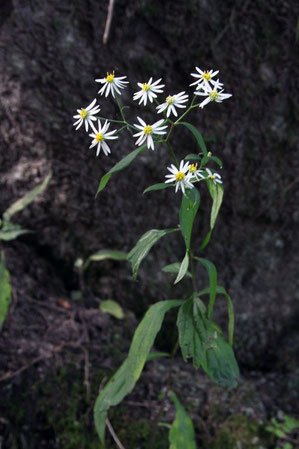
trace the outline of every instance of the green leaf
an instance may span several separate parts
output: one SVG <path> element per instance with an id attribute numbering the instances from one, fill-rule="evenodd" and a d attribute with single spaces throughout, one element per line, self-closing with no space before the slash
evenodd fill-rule
<path id="1" fill-rule="evenodd" d="M 116 301 L 112 300 L 102 300 L 99 306 L 100 310 L 105 313 L 107 313 L 111 315 L 120 320 L 124 318 L 124 313 L 122 307 Z"/>
<path id="2" fill-rule="evenodd" d="M 206 164 L 208 159 L 207 154 L 208 152 L 203 138 L 200 132 L 194 126 L 189 123 L 185 122 L 179 122 L 179 124 L 183 125 L 189 129 L 194 136 L 196 140 L 204 155 L 203 159 L 202 160 L 202 165 L 204 165 Z"/>
<path id="3" fill-rule="evenodd" d="M 217 294 L 221 294 L 225 296 L 228 304 L 228 316 L 229 320 L 228 329 L 229 343 L 232 347 L 233 342 L 234 326 L 234 317 L 233 304 L 231 298 L 223 287 L 219 286 L 216 287 L 216 292 Z M 206 288 L 197 293 L 199 294 L 197 295 L 201 296 L 205 294 L 209 294 L 210 292 L 210 288 Z"/>
<path id="4" fill-rule="evenodd" d="M 180 266 L 180 268 L 177 277 L 174 282 L 174 284 L 176 284 L 184 277 L 187 272 L 189 264 L 189 258 L 188 251 L 186 251 L 184 258 Z"/>
<path id="5" fill-rule="evenodd" d="M 208 313 L 208 318 L 211 319 L 212 317 L 213 309 L 216 297 L 217 281 L 217 272 L 216 268 L 214 264 L 208 260 L 203 258 L 196 258 L 205 268 L 207 270 L 209 278 L 210 287 L 209 292 L 210 290 L 210 299 Z"/>
<path id="6" fill-rule="evenodd" d="M 179 342 L 182 354 L 184 361 L 187 361 L 190 357 L 193 361 L 193 365 L 198 369 L 204 361 L 205 354 L 204 341 L 204 337 L 206 334 L 205 328 L 203 331 L 195 326 L 194 316 L 193 311 L 194 305 L 193 301 L 193 297 L 189 298 L 191 299 L 186 300 L 179 310 L 177 321 L 177 325 L 179 333 Z"/>
<path id="7" fill-rule="evenodd" d="M 223 165 L 222 162 L 218 157 L 214 156 L 210 156 L 209 159 L 210 160 L 212 160 L 217 163 L 217 166 L 218 164 L 221 169 Z"/>
<path id="8" fill-rule="evenodd" d="M 296 418 L 286 415 L 284 415 L 284 422 L 282 425 L 283 430 L 287 433 L 289 433 L 293 431 L 295 429 L 299 428 L 299 420 L 296 419 Z"/>
<path id="9" fill-rule="evenodd" d="M 197 154 L 192 153 L 190 154 L 189 154 L 183 159 L 188 160 L 196 160 L 200 161 L 201 159 L 201 157 Z"/>
<path id="10" fill-rule="evenodd" d="M 129 252 L 128 257 L 129 262 L 131 262 L 132 266 L 133 276 L 134 280 L 136 280 L 140 264 L 149 252 L 153 245 L 162 237 L 170 233 L 179 230 L 176 228 L 170 228 L 172 229 L 159 230 L 153 229 L 145 233 L 138 241 L 134 248 Z"/>
<path id="11" fill-rule="evenodd" d="M 193 424 L 191 419 L 179 401 L 177 397 L 174 392 L 170 392 L 170 396 L 176 408 L 176 416 L 174 421 L 170 429 L 169 436 L 170 449 L 196 449 L 195 434 Z"/>
<path id="12" fill-rule="evenodd" d="M 190 245 L 192 229 L 194 220 L 196 216 L 199 207 L 200 201 L 200 195 L 198 190 L 194 186 L 194 188 L 186 190 L 186 194 L 182 195 L 182 199 L 180 211 L 180 223 L 181 231 L 185 241 L 186 248 L 190 250 Z"/>
<path id="13" fill-rule="evenodd" d="M 214 228 L 216 221 L 221 205 L 223 198 L 223 188 L 220 184 L 215 184 L 212 180 L 208 179 L 206 179 L 206 181 L 208 188 L 210 194 L 213 200 L 213 203 L 211 211 L 210 222 L 210 226 L 211 230 Z"/>
<path id="14" fill-rule="evenodd" d="M 212 230 L 210 230 L 204 239 L 199 249 L 199 251 L 203 250 L 206 247 L 210 240 L 212 234 Z"/>
<path id="15" fill-rule="evenodd" d="M 147 193 L 151 191 L 154 191 L 163 190 L 167 188 L 172 187 L 170 184 L 162 183 L 157 183 L 159 184 L 155 184 L 151 186 L 150 186 L 144 190 L 143 194 Z"/>
<path id="16" fill-rule="evenodd" d="M 0 259 L 0 331 L 6 318 L 9 308 L 11 301 L 11 296 L 12 290 L 10 282 L 10 277 L 9 273 L 4 264 L 4 261 Z"/>
<path id="17" fill-rule="evenodd" d="M 95 253 L 88 257 L 88 258 L 84 264 L 83 268 L 86 269 L 90 262 L 99 262 L 108 259 L 110 259 L 118 261 L 127 260 L 127 253 L 121 251 L 111 250 L 107 250 L 109 249 L 105 250 L 101 250 L 96 253 Z"/>
<path id="18" fill-rule="evenodd" d="M 8 222 L 13 215 L 18 212 L 22 210 L 31 203 L 40 195 L 43 193 L 47 186 L 52 176 L 52 174 L 50 171 L 48 175 L 47 175 L 42 183 L 38 185 L 21 198 L 14 203 L 4 212 L 3 216 L 3 220 Z"/>
<path id="19" fill-rule="evenodd" d="M 197 369 L 201 366 L 211 379 L 219 385 L 231 388 L 236 386 L 236 379 L 240 373 L 231 347 L 224 339 L 220 328 L 206 317 L 205 306 L 199 298 L 195 297 L 186 301 L 180 308 L 178 316 L 177 324 L 179 331 L 179 341 L 183 357 L 185 361 L 189 358 L 193 358 L 193 364 Z"/>
<path id="20" fill-rule="evenodd" d="M 209 345 L 207 348 L 207 366 L 203 366 L 203 368 L 210 378 L 216 383 L 224 387 L 233 388 L 237 386 L 236 380 L 239 375 L 239 369 L 231 346 L 225 341 L 219 328 L 213 322 L 209 328 Z"/>
<path id="21" fill-rule="evenodd" d="M 13 240 L 20 236 L 24 234 L 31 233 L 31 231 L 22 228 L 20 225 L 9 222 L 3 221 L 3 225 L 1 229 L 0 230 L 0 240 L 7 241 Z"/>
<path id="22" fill-rule="evenodd" d="M 176 274 L 179 272 L 181 265 L 181 263 L 179 262 L 177 262 L 166 266 L 162 268 L 162 271 L 167 273 Z M 186 276 L 191 277 L 192 277 L 190 272 L 188 270 L 186 273 Z"/>
<path id="23" fill-rule="evenodd" d="M 138 148 L 130 153 L 122 159 L 110 170 L 102 177 L 97 191 L 96 196 L 104 189 L 110 179 L 111 175 L 118 172 L 123 170 L 129 166 L 135 158 L 145 150 L 146 146 L 146 145 L 143 146 L 139 148 Z"/>
<path id="24" fill-rule="evenodd" d="M 172 355 L 166 352 L 162 352 L 156 351 L 154 352 L 150 352 L 148 355 L 146 360 L 147 362 L 157 358 L 165 357 L 169 357 Z"/>
<path id="25" fill-rule="evenodd" d="M 160 329 L 166 312 L 172 308 L 180 306 L 183 302 L 180 300 L 169 300 L 158 302 L 150 307 L 135 332 L 127 358 L 118 370 L 109 381 L 97 398 L 94 409 L 94 416 L 96 429 L 102 444 L 104 444 L 105 434 L 105 424 L 109 408 L 120 403 L 125 396 L 132 391 L 136 383 L 140 376 L 149 353 L 157 334 Z"/>

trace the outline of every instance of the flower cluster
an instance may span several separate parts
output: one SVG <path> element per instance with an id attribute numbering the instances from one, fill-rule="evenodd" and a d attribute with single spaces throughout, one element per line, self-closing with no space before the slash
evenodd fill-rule
<path id="1" fill-rule="evenodd" d="M 170 167 L 167 167 L 171 174 L 168 174 L 164 177 L 168 178 L 164 183 L 175 183 L 175 192 L 177 192 L 180 188 L 185 195 L 185 188 L 192 188 L 194 187 L 193 183 L 199 181 L 203 180 L 208 179 L 212 180 L 214 184 L 222 184 L 221 177 L 218 173 L 212 173 L 208 167 L 204 170 L 197 168 L 197 164 L 191 164 L 182 160 L 181 161 L 178 169 L 173 163 Z"/>
<path id="2" fill-rule="evenodd" d="M 125 128 L 136 131 L 133 135 L 136 139 L 135 145 L 139 147 L 144 145 L 149 149 L 155 150 L 155 143 L 162 142 L 168 143 L 168 140 L 174 126 L 179 123 L 181 119 L 190 110 L 196 107 L 202 108 L 212 101 L 219 103 L 232 96 L 223 92 L 223 85 L 216 77 L 220 71 L 203 71 L 196 66 L 196 72 L 190 74 L 196 80 L 189 85 L 196 86 L 192 102 L 186 110 L 189 99 L 189 95 L 184 91 L 174 94 L 168 94 L 162 102 L 158 102 L 158 95 L 164 92 L 165 84 L 161 84 L 162 78 L 155 80 L 151 77 L 147 82 L 137 83 L 139 90 L 133 94 L 133 101 L 138 101 L 139 105 L 145 106 L 149 103 L 156 103 L 156 114 L 163 114 L 164 118 L 150 124 L 138 115 L 136 124 L 130 125 L 126 120 L 119 102 L 118 97 L 127 85 L 126 76 L 115 76 L 115 72 L 109 73 L 105 77 L 94 80 L 102 85 L 98 93 L 107 97 L 111 94 L 120 109 L 122 120 L 114 121 L 122 125 L 120 129 L 109 130 L 110 126 L 108 119 L 98 116 L 101 109 L 95 98 L 87 107 L 78 109 L 74 117 L 75 121 L 74 125 L 77 131 L 83 124 L 87 133 L 91 127 L 92 133 L 88 135 L 91 139 L 90 149 L 96 147 L 96 157 L 102 151 L 107 156 L 112 153 L 106 141 L 117 139 L 120 131 Z M 175 191 L 181 190 L 184 195 L 187 188 L 192 189 L 195 183 L 209 178 L 214 184 L 222 184 L 221 176 L 207 168 L 202 163 L 198 169 L 197 164 L 191 164 L 182 160 L 178 166 L 173 164 L 167 169 L 171 172 L 166 177 L 166 183 L 174 183 Z M 200 103 L 196 104 L 197 97 L 205 97 Z M 178 113 L 180 109 L 185 109 L 184 113 L 178 118 Z M 170 118 L 171 114 L 176 118 L 176 122 L 172 122 Z M 168 132 L 168 124 L 172 125 Z M 94 125 L 97 120 L 97 127 Z M 104 120 L 103 125 L 100 120 Z"/>

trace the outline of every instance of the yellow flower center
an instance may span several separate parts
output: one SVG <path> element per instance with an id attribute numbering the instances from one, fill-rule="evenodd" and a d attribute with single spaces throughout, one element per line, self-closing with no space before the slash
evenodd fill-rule
<path id="1" fill-rule="evenodd" d="M 203 77 L 206 81 L 210 81 L 211 77 L 211 75 L 207 72 L 205 71 L 202 76 L 202 79 Z"/>
<path id="2" fill-rule="evenodd" d="M 215 99 L 217 98 L 219 94 L 214 88 L 209 94 L 211 101 L 217 100 Z"/>
<path id="3" fill-rule="evenodd" d="M 114 70 L 112 74 L 109 74 L 107 71 L 107 76 L 106 78 L 107 82 L 112 83 L 114 80 L 114 76 L 115 78 Z"/>
<path id="4" fill-rule="evenodd" d="M 147 135 L 153 134 L 152 133 L 152 127 L 150 125 L 146 125 L 148 126 L 145 126 L 144 130 L 144 134 Z"/>
<path id="5" fill-rule="evenodd" d="M 142 87 L 143 90 L 147 92 L 150 90 L 150 85 L 146 83 L 144 83 Z"/>
<path id="6" fill-rule="evenodd" d="M 212 180 L 216 179 L 215 178 L 215 175 L 211 175 L 208 177 Z"/>
<path id="7" fill-rule="evenodd" d="M 173 104 L 174 102 L 174 97 L 169 95 L 166 99 L 166 103 L 169 105 Z"/>
<path id="8" fill-rule="evenodd" d="M 85 109 L 82 109 L 80 113 L 80 116 L 84 119 L 87 117 L 88 113 Z"/>
<path id="9" fill-rule="evenodd" d="M 105 139 L 104 138 L 103 134 L 97 133 L 96 136 L 96 140 L 97 142 L 101 142 Z"/>
<path id="10" fill-rule="evenodd" d="M 195 164 L 191 164 L 189 168 L 189 172 L 194 173 L 197 169 L 197 163 Z"/>
<path id="11" fill-rule="evenodd" d="M 185 177 L 185 176 L 184 172 L 180 171 L 179 172 L 175 174 L 175 176 L 177 180 L 178 181 L 182 181 Z"/>

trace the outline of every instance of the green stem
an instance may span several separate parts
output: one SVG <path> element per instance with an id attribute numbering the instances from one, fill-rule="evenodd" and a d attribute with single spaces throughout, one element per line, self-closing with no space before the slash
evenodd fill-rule
<path id="1" fill-rule="evenodd" d="M 189 253 L 190 260 L 191 266 L 191 270 L 192 280 L 193 290 L 196 291 L 197 291 L 196 279 L 195 274 L 195 268 L 194 259 L 196 258 L 193 254 L 190 248 Z"/>
<path id="2" fill-rule="evenodd" d="M 174 151 L 170 143 L 171 142 L 166 141 L 168 142 L 166 142 L 169 150 L 169 152 L 175 163 L 178 168 L 179 166 L 179 164 L 174 152 Z"/>
<path id="3" fill-rule="evenodd" d="M 121 114 L 123 121 L 124 124 L 125 122 L 127 129 L 131 132 L 129 133 L 133 134 L 132 129 L 131 131 L 132 125 L 129 124 L 126 120 L 124 115 L 123 110 L 120 103 L 117 95 L 115 93 L 115 99 Z"/>
<path id="4" fill-rule="evenodd" d="M 106 120 L 112 123 L 117 123 L 121 124 L 126 123 L 126 122 L 118 120 L 107 119 L 107 118 L 102 117 L 98 117 L 99 119 L 103 120 L 107 121 Z"/>

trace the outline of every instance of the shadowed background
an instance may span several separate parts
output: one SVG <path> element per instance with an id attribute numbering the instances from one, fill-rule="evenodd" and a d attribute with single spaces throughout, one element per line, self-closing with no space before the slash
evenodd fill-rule
<path id="1" fill-rule="evenodd" d="M 89 150 L 90 140 L 82 128 L 75 133 L 72 123 L 77 108 L 87 106 L 94 98 L 98 98 L 103 117 L 118 118 L 118 112 L 112 100 L 97 96 L 100 85 L 93 81 L 114 70 L 117 76 L 127 75 L 130 84 L 121 97 L 122 103 L 131 107 L 126 113 L 131 122 L 142 113 L 132 99 L 137 83 L 162 77 L 166 93 L 174 94 L 184 90 L 192 95 L 190 74 L 195 68 L 220 70 L 219 77 L 232 98 L 220 104 L 210 104 L 203 109 L 192 112 L 190 120 L 206 137 L 208 149 L 223 161 L 224 201 L 212 239 L 203 254 L 216 264 L 220 279 L 233 298 L 236 312 L 236 353 L 243 372 L 278 372 L 291 381 L 283 384 L 288 394 L 284 409 L 298 396 L 293 386 L 297 381 L 295 354 L 299 347 L 294 328 L 298 319 L 298 213 L 298 106 L 297 21 L 299 9 L 295 1 L 228 1 L 224 2 L 197 0 L 166 2 L 144 0 L 116 1 L 107 45 L 102 44 L 108 1 L 26 0 L 1 1 L 0 10 L 0 72 L 1 76 L 0 131 L 0 212 L 4 211 L 11 203 L 43 179 L 51 168 L 53 176 L 47 191 L 33 204 L 17 216 L 17 222 L 35 233 L 3 245 L 17 300 L 3 333 L 6 350 L 1 370 L 20 368 L 12 354 L 21 343 L 30 323 L 25 297 L 54 304 L 58 296 L 70 298 L 71 291 L 79 289 L 78 277 L 73 267 L 76 259 L 105 248 L 129 251 L 142 234 L 152 228 L 161 229 L 176 226 L 181 196 L 170 189 L 142 196 L 143 190 L 151 184 L 163 182 L 169 160 L 167 149 L 161 146 L 152 151 L 146 151 L 125 171 L 113 176 L 104 191 L 95 199 L 99 180 L 115 163 L 135 148 L 134 140 L 128 133 L 111 143 L 112 156 L 101 155 L 96 159 L 94 149 Z M 169 276 L 159 270 L 165 265 L 182 259 L 184 254 L 183 239 L 176 235 L 167 237 L 156 246 L 141 267 L 138 285 L 132 282 L 129 266 L 108 262 L 92 267 L 85 277 L 88 291 L 87 306 L 94 306 L 93 297 L 112 298 L 140 318 L 148 304 L 184 293 L 188 287 L 184 280 L 177 288 L 169 287 Z M 199 245 L 208 229 L 209 197 L 203 191 L 201 211 L 194 229 L 194 246 Z M 176 150 L 180 158 L 195 150 L 195 144 L 187 131 L 178 127 L 174 133 Z M 225 304 L 219 303 L 218 321 L 225 325 Z M 28 335 L 33 342 L 32 357 L 40 355 L 40 345 L 34 343 L 34 336 Z M 207 280 L 203 272 L 199 272 L 199 287 L 204 286 Z M 16 327 L 15 319 L 24 316 L 23 326 Z M 38 329 L 37 334 L 46 346 L 43 332 Z M 14 335 L 11 352 L 7 345 Z"/>

